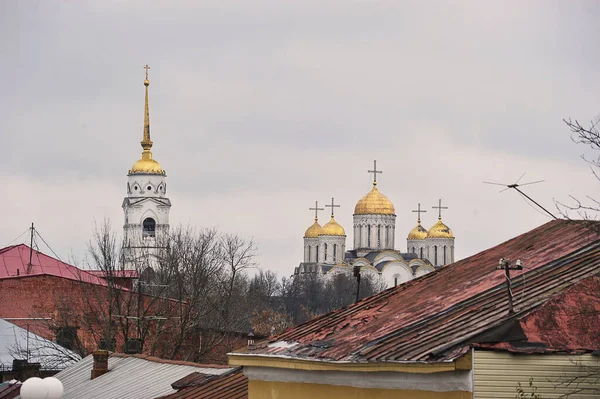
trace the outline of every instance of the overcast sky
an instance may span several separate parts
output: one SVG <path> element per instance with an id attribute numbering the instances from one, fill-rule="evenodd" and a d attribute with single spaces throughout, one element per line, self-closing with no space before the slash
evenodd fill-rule
<path id="1" fill-rule="evenodd" d="M 593 1 L 486 2 L 412 1 L 283 1 L 279 0 L 229 1 L 15 1 L 0 1 L 0 210 L 0 246 L 8 245 L 34 221 L 43 237 L 63 259 L 82 255 L 95 223 L 107 218 L 120 231 L 128 168 L 141 156 L 144 64 L 150 64 L 150 115 L 154 156 L 167 171 L 172 224 L 213 227 L 257 240 L 260 266 L 288 276 L 302 259 L 302 235 L 312 222 L 314 201 L 328 202 L 333 195 L 341 206 L 335 218 L 346 228 L 348 249 L 352 247 L 352 215 L 355 203 L 370 190 L 372 160 L 378 159 L 380 190 L 394 202 L 397 216 L 396 248 L 406 249 L 405 237 L 417 222 L 413 210 L 419 201 L 429 212 L 422 217 L 426 229 L 437 221 L 433 206 L 440 197 L 449 208 L 443 219 L 455 232 L 457 258 L 468 256 L 549 221 L 512 191 L 499 194 L 497 187 L 481 184 L 485 180 L 511 183 L 526 171 L 523 181 L 546 180 L 525 189 L 527 193 L 554 212 L 553 198 L 568 200 L 568 195 L 600 197 L 599 185 L 579 156 L 586 149 L 573 143 L 561 118 L 576 117 L 586 122 L 600 115 L 600 3 Z"/>

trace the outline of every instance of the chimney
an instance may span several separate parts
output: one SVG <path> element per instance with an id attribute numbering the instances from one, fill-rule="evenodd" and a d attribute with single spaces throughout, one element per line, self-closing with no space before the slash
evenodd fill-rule
<path id="1" fill-rule="evenodd" d="M 91 378 L 92 380 L 108 372 L 108 362 L 109 352 L 106 350 L 97 350 L 93 352 L 93 367 L 91 371 Z"/>

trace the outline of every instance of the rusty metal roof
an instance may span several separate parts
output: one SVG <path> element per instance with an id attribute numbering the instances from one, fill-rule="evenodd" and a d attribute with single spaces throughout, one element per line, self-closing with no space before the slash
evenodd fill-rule
<path id="1" fill-rule="evenodd" d="M 243 356 L 270 356 L 333 362 L 427 362 L 450 361 L 465 353 L 473 339 L 490 330 L 501 326 L 509 320 L 522 317 L 541 306 L 553 296 L 600 272 L 600 222 L 556 220 L 480 253 L 331 313 L 318 317 L 249 348 L 234 353 Z M 526 269 L 512 272 L 515 314 L 509 314 L 504 270 L 495 270 L 500 258 L 520 259 Z"/>
<path id="2" fill-rule="evenodd" d="M 205 365 L 182 361 L 168 360 L 140 354 L 130 355 L 111 353 L 108 362 L 109 372 L 91 380 L 90 375 L 93 363 L 92 354 L 55 375 L 63 384 L 65 392 L 62 399 L 98 398 L 107 399 L 119 399 L 123 398 L 132 399 L 144 399 L 160 397 L 177 392 L 172 388 L 172 383 L 194 372 L 199 372 L 206 375 L 218 375 L 228 373 L 232 368 L 219 365 Z"/>
<path id="3" fill-rule="evenodd" d="M 540 307 L 516 320 L 511 331 L 522 335 L 500 334 L 494 339 L 488 340 L 476 340 L 476 347 L 498 350 L 504 350 L 515 353 L 585 353 L 594 352 L 600 348 L 600 287 L 600 278 L 594 275 L 572 286 L 561 293 L 554 296 Z"/>
<path id="4" fill-rule="evenodd" d="M 160 399 L 248 399 L 248 380 L 240 368 L 226 374 L 215 376 L 211 376 L 200 373 L 193 373 L 172 384 L 174 389 L 180 390 L 176 393 L 166 396 Z"/>

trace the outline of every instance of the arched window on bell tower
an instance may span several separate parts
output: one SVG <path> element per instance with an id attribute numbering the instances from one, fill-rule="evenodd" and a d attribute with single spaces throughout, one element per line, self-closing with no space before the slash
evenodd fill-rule
<path id="1" fill-rule="evenodd" d="M 149 237 L 154 238 L 156 235 L 156 223 L 154 219 L 152 218 L 146 218 L 143 222 L 143 232 L 142 237 L 144 238 Z"/>

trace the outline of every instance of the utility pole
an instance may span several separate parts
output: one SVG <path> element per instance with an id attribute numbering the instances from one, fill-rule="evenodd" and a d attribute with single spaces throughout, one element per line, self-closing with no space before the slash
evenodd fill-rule
<path id="1" fill-rule="evenodd" d="M 505 271 L 505 275 L 508 295 L 509 305 L 509 314 L 514 314 L 513 302 L 513 298 L 512 285 L 510 275 L 510 270 L 522 270 L 523 268 L 520 260 L 519 259 L 516 261 L 514 266 L 511 266 L 509 259 L 501 258 L 498 265 L 496 269 L 498 270 L 502 269 Z"/>
<path id="2" fill-rule="evenodd" d="M 357 282 L 357 286 L 355 303 L 357 303 L 359 300 L 360 283 L 361 277 L 360 270 L 360 266 L 354 266 L 353 269 L 355 279 L 356 277 Z"/>

